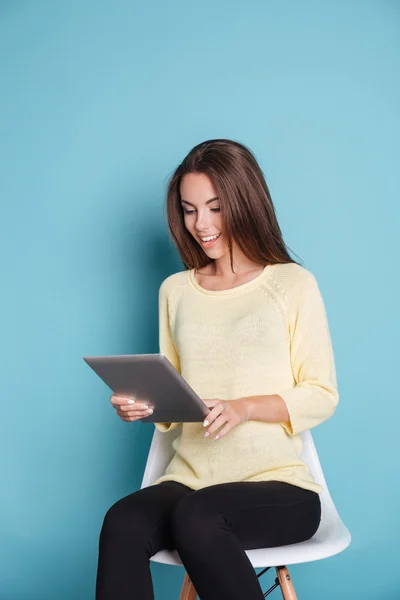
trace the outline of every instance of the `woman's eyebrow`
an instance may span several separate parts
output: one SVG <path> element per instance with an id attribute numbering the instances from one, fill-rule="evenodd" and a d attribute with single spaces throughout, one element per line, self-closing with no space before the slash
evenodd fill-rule
<path id="1" fill-rule="evenodd" d="M 210 199 L 205 202 L 206 205 L 214 201 L 220 199 L 217 197 L 215 197 Z M 196 206 L 195 205 L 187 201 L 182 199 L 181 202 L 182 203 L 188 204 L 192 206 Z"/>

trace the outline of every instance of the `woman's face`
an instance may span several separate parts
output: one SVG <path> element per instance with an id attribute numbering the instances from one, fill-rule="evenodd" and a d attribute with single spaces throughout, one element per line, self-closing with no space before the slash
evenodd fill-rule
<path id="1" fill-rule="evenodd" d="M 212 183 L 208 176 L 202 173 L 190 173 L 183 176 L 180 185 L 181 204 L 184 215 L 184 222 L 187 229 L 207 254 L 213 259 L 217 258 L 226 253 L 227 246 L 224 244 L 225 240 L 222 230 L 223 227 L 220 203 Z M 217 235 L 217 239 L 213 239 L 205 242 L 204 238 Z"/>

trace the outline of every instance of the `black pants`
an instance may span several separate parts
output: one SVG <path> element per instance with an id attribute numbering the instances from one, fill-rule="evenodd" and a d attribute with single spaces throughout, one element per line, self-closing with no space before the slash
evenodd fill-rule
<path id="1" fill-rule="evenodd" d="M 233 482 L 209 486 L 196 491 L 176 481 L 166 481 L 139 490 L 117 501 L 106 513 L 100 535 L 96 591 L 96 600 L 154 600 L 149 558 L 162 549 L 176 549 L 192 581 L 201 600 L 263 600 L 264 596 L 256 574 L 244 550 L 292 544 L 309 539 L 318 530 L 321 514 L 320 498 L 317 493 L 290 484 L 275 481 L 265 482 Z"/>

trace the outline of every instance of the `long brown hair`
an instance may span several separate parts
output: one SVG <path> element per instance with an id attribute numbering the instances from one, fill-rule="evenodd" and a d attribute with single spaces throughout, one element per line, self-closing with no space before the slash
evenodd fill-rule
<path id="1" fill-rule="evenodd" d="M 231 262 L 231 267 L 233 272 L 232 239 L 246 256 L 252 261 L 263 266 L 270 264 L 296 262 L 290 256 L 279 226 L 271 196 L 262 171 L 250 149 L 238 142 L 226 139 L 211 139 L 196 145 L 173 172 L 168 185 L 166 203 L 167 216 L 170 233 L 185 266 L 189 269 L 200 269 L 212 261 L 185 227 L 183 209 L 181 205 L 180 184 L 183 176 L 189 173 L 202 173 L 207 175 L 212 182 L 219 198 L 222 214 L 223 232 L 227 239 Z"/>

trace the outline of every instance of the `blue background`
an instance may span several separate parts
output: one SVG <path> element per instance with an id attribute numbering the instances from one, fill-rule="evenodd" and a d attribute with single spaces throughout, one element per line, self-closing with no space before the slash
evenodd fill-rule
<path id="1" fill-rule="evenodd" d="M 400 597 L 398 508 L 400 504 L 397 429 L 399 415 L 398 358 L 399 321 L 397 240 L 398 222 L 400 4 L 395 1 L 233 1 L 112 2 L 70 1 L 0 2 L 1 273 L 1 389 L 0 600 L 87 600 L 94 597 L 98 537 L 104 515 L 113 502 L 140 487 L 154 425 L 121 422 L 109 404 L 109 391 L 82 360 L 83 355 L 158 352 L 157 292 L 163 278 L 184 268 L 168 235 L 163 210 L 165 185 L 173 169 L 194 145 L 208 138 L 225 137 L 246 143 L 255 153 L 265 173 L 287 244 L 316 276 L 326 304 L 337 366 L 340 401 L 335 417 L 312 431 L 333 499 L 353 538 L 350 548 L 333 558 L 290 568 L 299 598 L 394 600 Z M 177 599 L 184 568 L 151 564 L 156 598 Z M 264 590 L 272 583 L 272 575 L 264 575 Z"/>

